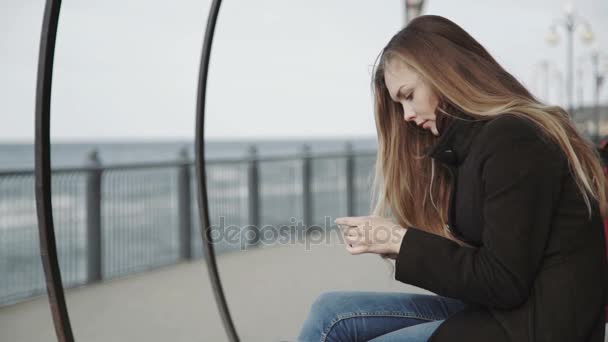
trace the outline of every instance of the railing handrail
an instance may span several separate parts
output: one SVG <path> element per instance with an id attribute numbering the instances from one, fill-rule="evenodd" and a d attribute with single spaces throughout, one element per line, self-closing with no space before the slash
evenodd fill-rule
<path id="1" fill-rule="evenodd" d="M 53 173 L 71 173 L 97 171 L 128 170 L 157 168 L 172 167 L 177 167 L 185 165 L 193 165 L 195 161 L 184 161 L 174 160 L 176 161 L 154 162 L 129 163 L 106 165 L 99 167 L 84 166 L 72 167 L 60 167 L 51 169 Z M 206 160 L 206 165 L 221 164 L 247 163 L 254 160 L 260 162 L 271 162 L 295 160 L 299 160 L 305 157 L 301 154 L 289 155 L 258 157 L 253 159 L 246 156 L 241 158 L 219 158 Z M 0 176 L 14 176 L 33 175 L 34 169 L 7 169 L 5 170 L 0 170 Z M 328 153 L 320 153 L 312 155 L 306 157 L 313 159 L 342 158 L 348 156 L 348 152 L 332 152 Z M 376 155 L 376 151 L 365 150 L 353 152 L 352 156 L 359 157 L 372 156 Z"/>
<path id="2" fill-rule="evenodd" d="M 57 215 L 65 220 L 66 231 L 76 231 L 83 239 L 70 239 L 66 244 L 70 257 L 64 259 L 69 287 L 90 284 L 157 266 L 196 258 L 202 250 L 195 242 L 200 233 L 201 223 L 194 221 L 193 206 L 197 198 L 192 194 L 194 161 L 189 158 L 187 149 L 183 148 L 169 161 L 103 165 L 96 149 L 86 155 L 81 165 L 74 167 L 58 167 L 50 170 L 59 181 L 54 193 L 58 196 Z M 354 151 L 351 143 L 346 143 L 344 149 L 313 153 L 309 145 L 304 145 L 298 152 L 259 156 L 257 147 L 253 144 L 242 156 L 208 159 L 206 164 L 229 170 L 227 177 L 209 178 L 209 188 L 218 189 L 216 208 L 228 217 L 249 223 L 242 236 L 246 238 L 247 248 L 262 246 L 263 236 L 260 227 L 265 223 L 277 224 L 272 218 L 263 216 L 262 203 L 267 200 L 275 201 L 277 196 L 286 196 L 281 199 L 294 205 L 294 215 L 301 215 L 304 227 L 315 225 L 316 210 L 315 199 L 326 194 L 317 191 L 319 186 L 326 188 L 336 186 L 335 191 L 346 190 L 346 212 L 350 217 L 356 214 L 360 197 L 357 193 L 359 187 L 363 186 L 359 180 L 368 175 L 370 158 L 374 160 L 378 152 L 371 147 Z M 19 199 L 9 206 L 6 217 L 12 217 L 13 211 L 18 219 L 7 223 L 7 227 L 18 227 L 27 231 L 35 230 L 34 200 L 24 193 L 32 193 L 27 187 L 36 174 L 33 169 L 0 170 L 0 179 L 4 196 Z M 0 307 L 14 300 L 20 300 L 44 291 L 44 283 L 37 282 L 25 283 L 16 278 L 16 273 L 9 270 L 10 283 L 0 281 Z M 139 246 L 155 256 L 127 258 L 131 249 L 122 242 L 133 243 L 139 240 L 139 233 L 150 234 L 151 240 L 142 242 Z M 33 275 L 38 270 L 32 267 L 39 262 L 35 249 L 29 248 L 23 265 L 29 266 L 27 271 Z M 161 232 L 177 240 L 177 244 L 160 252 L 160 245 L 154 242 Z M 289 180 L 276 182 L 279 186 L 262 187 L 275 181 L 276 172 L 280 173 L 289 168 Z M 140 170 L 161 175 L 135 181 L 140 175 L 127 170 Z M 154 215 L 161 215 L 159 220 L 145 220 L 147 210 L 154 210 Z M 337 211 L 345 203 L 339 201 L 335 203 Z M 12 239 L 7 236 L 5 243 L 11 243 Z M 357 163 L 358 157 L 367 162 Z M 238 177 L 234 177 L 233 171 L 238 171 Z M 330 178 L 324 179 L 327 170 Z"/>

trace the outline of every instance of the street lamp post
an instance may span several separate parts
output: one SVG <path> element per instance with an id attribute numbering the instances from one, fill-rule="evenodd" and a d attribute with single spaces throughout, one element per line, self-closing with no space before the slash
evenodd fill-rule
<path id="1" fill-rule="evenodd" d="M 544 75 L 544 95 L 545 101 L 549 101 L 549 61 L 544 59 L 541 63 L 541 67 L 543 71 Z"/>
<path id="2" fill-rule="evenodd" d="M 424 4 L 424 0 L 405 0 L 405 16 L 406 24 L 408 23 L 414 18 L 422 14 L 422 8 Z"/>
<path id="3" fill-rule="evenodd" d="M 546 58 L 534 65 L 534 70 L 532 74 L 532 84 L 535 89 L 542 98 L 543 101 L 549 103 L 549 83 L 550 85 L 549 76 L 549 62 Z"/>
<path id="4" fill-rule="evenodd" d="M 578 27 L 582 26 L 584 30 L 582 33 L 582 39 L 586 42 L 591 42 L 593 39 L 593 35 L 589 23 L 582 17 L 574 12 L 572 5 L 568 4 L 564 9 L 565 17 L 554 20 L 546 39 L 549 44 L 554 45 L 558 43 L 559 39 L 556 28 L 562 25 L 565 29 L 567 34 L 566 53 L 566 69 L 567 103 L 566 107 L 570 115 L 573 116 L 573 50 L 573 37 L 575 32 Z"/>
<path id="5" fill-rule="evenodd" d="M 608 56 L 601 54 L 599 49 L 597 46 L 592 49 L 591 58 L 593 71 L 594 89 L 594 110 L 596 126 L 595 129 L 595 135 L 596 143 L 599 142 L 600 136 L 600 115 L 599 96 L 603 83 L 605 79 L 605 74 L 608 73 Z M 600 66 L 599 66 L 601 58 L 605 58 L 604 61 L 605 62 L 603 70 L 600 70 Z"/>
<path id="6" fill-rule="evenodd" d="M 583 66 L 579 57 L 579 62 L 577 63 L 576 72 L 576 78 L 577 78 L 575 83 L 577 90 L 576 103 L 577 103 L 576 107 L 580 110 L 582 110 L 583 105 L 584 101 L 583 72 Z M 574 104 L 573 107 L 575 107 Z"/>
<path id="7" fill-rule="evenodd" d="M 563 101 L 563 81 L 561 73 L 559 69 L 554 63 L 547 59 L 541 59 L 534 67 L 534 71 L 532 75 L 532 83 L 544 102 L 548 104 L 562 105 L 561 101 Z M 555 102 L 552 100 L 556 98 Z"/>

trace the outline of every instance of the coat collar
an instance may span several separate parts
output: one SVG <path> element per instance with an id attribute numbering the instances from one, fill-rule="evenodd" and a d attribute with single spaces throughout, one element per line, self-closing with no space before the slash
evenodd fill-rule
<path id="1" fill-rule="evenodd" d="M 467 115 L 459 115 L 459 118 L 449 118 L 446 123 L 445 128 L 436 141 L 435 144 L 425 149 L 425 155 L 441 162 L 447 165 L 458 166 L 466 159 L 470 149 L 471 143 L 486 122 L 479 120 Z"/>

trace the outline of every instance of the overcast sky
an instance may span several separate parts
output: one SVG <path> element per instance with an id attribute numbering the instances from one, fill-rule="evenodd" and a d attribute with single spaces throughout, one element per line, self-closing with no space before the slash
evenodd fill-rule
<path id="1" fill-rule="evenodd" d="M 224 0 L 216 30 L 209 79 L 206 136 L 223 138 L 274 137 L 314 137 L 375 136 L 370 88 L 371 66 L 380 50 L 403 25 L 403 0 Z M 204 29 L 210 0 L 104 0 L 63 0 L 55 62 L 52 113 L 52 141 L 167 139 L 192 139 L 194 135 L 197 78 Z M 534 92 L 541 96 L 537 64 L 546 57 L 562 70 L 565 63 L 564 31 L 560 30 L 561 42 L 553 48 L 543 41 L 553 19 L 562 17 L 564 2 L 557 0 L 427 0 L 425 13 L 442 15 L 456 22 L 476 38 L 510 71 Z M 44 0 L 0 0 L 0 141 L 32 142 L 34 131 L 34 102 L 38 48 Z M 608 0 L 583 0 L 576 2 L 575 10 L 591 23 L 598 46 L 608 55 Z M 591 78 L 588 57 L 590 48 L 577 39 L 575 45 L 577 60 L 586 61 L 582 79 L 585 85 L 584 102 L 591 102 Z M 554 79 L 548 101 L 562 105 Z M 603 88 L 601 100 L 608 102 L 608 90 Z"/>

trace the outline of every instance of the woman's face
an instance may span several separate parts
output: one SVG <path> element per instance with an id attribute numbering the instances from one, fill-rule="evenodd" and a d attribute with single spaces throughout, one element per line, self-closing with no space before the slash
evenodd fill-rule
<path id="1" fill-rule="evenodd" d="M 386 86 L 393 101 L 400 103 L 403 109 L 403 120 L 410 121 L 423 129 L 429 130 L 435 137 L 439 135 L 436 125 L 436 116 L 435 112 L 438 102 L 438 98 L 432 91 L 428 85 L 420 78 L 418 74 L 403 62 L 397 58 L 387 61 L 384 71 L 384 77 Z"/>

